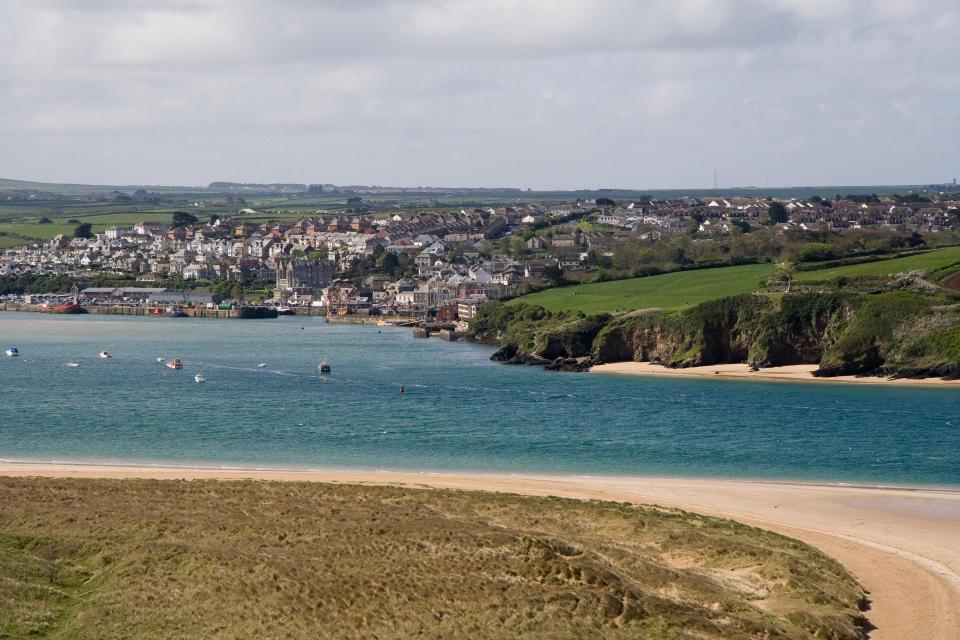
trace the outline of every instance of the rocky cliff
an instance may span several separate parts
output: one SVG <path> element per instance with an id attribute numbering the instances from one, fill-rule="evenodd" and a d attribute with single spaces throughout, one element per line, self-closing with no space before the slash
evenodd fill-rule
<path id="1" fill-rule="evenodd" d="M 821 364 L 816 376 L 869 375 L 960 377 L 960 310 L 944 298 L 903 290 L 872 295 L 857 293 L 800 293 L 777 296 L 748 294 L 715 300 L 681 311 L 640 311 L 618 316 L 586 316 L 577 312 L 551 313 L 539 307 L 494 303 L 483 309 L 473 325 L 476 338 L 501 346 L 493 358 L 510 363 L 542 364 L 555 369 L 581 370 L 597 363 L 624 361 L 648 361 L 674 368 L 740 362 L 762 367 L 796 364 Z"/>

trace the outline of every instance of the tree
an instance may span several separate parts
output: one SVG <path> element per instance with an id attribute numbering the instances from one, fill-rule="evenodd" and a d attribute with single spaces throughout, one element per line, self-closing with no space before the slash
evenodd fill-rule
<path id="1" fill-rule="evenodd" d="M 82 223 L 75 227 L 73 234 L 73 238 L 92 238 L 93 236 L 92 227 L 91 223 Z"/>
<path id="2" fill-rule="evenodd" d="M 761 221 L 764 224 L 769 226 L 789 221 L 789 215 L 784 205 L 779 202 L 772 202 L 768 207 L 766 212 Z"/>
<path id="3" fill-rule="evenodd" d="M 182 211 L 177 211 L 173 213 L 172 221 L 175 226 L 186 226 L 194 224 L 198 221 L 197 217 L 189 213 Z"/>
<path id="4" fill-rule="evenodd" d="M 543 271 L 543 277 L 550 285 L 555 287 L 566 283 L 562 270 L 559 265 L 554 264 L 545 267 Z"/>
<path id="5" fill-rule="evenodd" d="M 52 222 L 51 218 L 46 217 L 42 217 L 38 220 L 38 224 L 51 224 Z"/>
<path id="6" fill-rule="evenodd" d="M 594 203 L 598 206 L 615 206 L 615 201 L 609 198 L 597 198 Z"/>
<path id="7" fill-rule="evenodd" d="M 786 281 L 787 285 L 785 293 L 790 293 L 795 269 L 795 265 L 791 262 L 785 261 L 777 264 L 777 271 L 774 277 L 781 281 Z"/>

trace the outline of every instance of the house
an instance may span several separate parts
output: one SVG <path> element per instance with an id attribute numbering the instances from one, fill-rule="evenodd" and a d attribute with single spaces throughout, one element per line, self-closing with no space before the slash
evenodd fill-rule
<path id="1" fill-rule="evenodd" d="M 480 306 L 486 302 L 486 298 L 476 297 L 469 298 L 465 298 L 457 299 L 457 315 L 460 320 L 469 320 L 475 317 Z"/>
<path id="2" fill-rule="evenodd" d="M 313 295 L 317 291 L 329 285 L 335 275 L 336 267 L 332 261 L 316 261 L 305 258 L 278 256 L 276 260 L 276 294 L 278 298 L 284 298 L 291 294 L 306 295 Z"/>

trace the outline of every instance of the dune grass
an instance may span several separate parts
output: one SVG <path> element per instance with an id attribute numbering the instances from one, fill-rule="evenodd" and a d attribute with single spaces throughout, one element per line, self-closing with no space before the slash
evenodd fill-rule
<path id="1" fill-rule="evenodd" d="M 520 297 L 515 301 L 544 307 L 551 311 L 578 310 L 588 314 L 606 312 L 615 312 L 646 308 L 679 309 L 689 307 L 713 299 L 755 291 L 761 282 L 773 274 L 775 267 L 769 264 L 755 264 L 677 272 L 653 276 L 551 289 Z"/>
<path id="2" fill-rule="evenodd" d="M 158 638 L 576 638 L 859 639 L 861 589 L 839 564 L 800 542 L 733 522 L 672 510 L 607 502 L 514 496 L 506 494 L 309 483 L 1 478 L 0 493 L 0 636 L 71 639 Z"/>

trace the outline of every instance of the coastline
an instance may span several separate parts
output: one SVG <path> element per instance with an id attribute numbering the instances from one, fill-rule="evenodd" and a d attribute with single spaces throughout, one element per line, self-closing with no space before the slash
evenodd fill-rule
<path id="1" fill-rule="evenodd" d="M 792 365 L 764 368 L 754 373 L 746 363 L 712 365 L 682 368 L 671 368 L 647 362 L 635 362 L 631 361 L 595 365 L 590 369 L 590 373 L 613 375 L 653 376 L 747 380 L 817 383 L 835 383 L 913 387 L 960 388 L 960 380 L 947 380 L 939 378 L 924 378 L 920 379 L 904 378 L 863 377 L 853 376 L 816 377 L 811 374 L 819 365 Z"/>
<path id="2" fill-rule="evenodd" d="M 0 462 L 0 475 L 91 478 L 216 479 L 365 483 L 504 492 L 649 503 L 733 519 L 787 535 L 811 544 L 844 564 L 869 591 L 873 607 L 865 614 L 877 628 L 870 636 L 872 640 L 891 640 L 917 636 L 932 640 L 960 640 L 960 550 L 954 542 L 960 534 L 960 490 L 825 485 L 738 480 L 547 475 L 327 470 L 264 470 L 12 462 Z"/>

